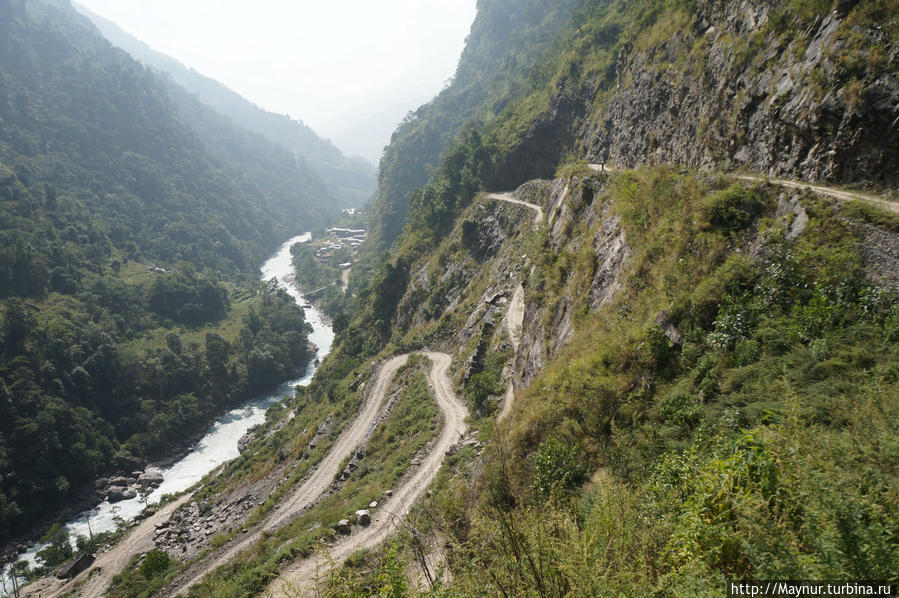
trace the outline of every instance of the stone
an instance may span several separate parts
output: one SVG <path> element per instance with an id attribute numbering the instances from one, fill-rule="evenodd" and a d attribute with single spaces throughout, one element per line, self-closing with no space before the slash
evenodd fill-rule
<path id="1" fill-rule="evenodd" d="M 347 519 L 341 519 L 337 524 L 336 529 L 338 533 L 344 534 L 348 534 L 351 532 L 350 521 Z"/>
<path id="2" fill-rule="evenodd" d="M 359 525 L 368 526 L 371 522 L 370 511 L 363 509 L 355 512 L 356 519 Z"/>
<path id="3" fill-rule="evenodd" d="M 157 470 L 148 470 L 138 477 L 138 483 L 143 486 L 158 486 L 164 481 L 164 477 L 161 471 Z"/>
<path id="4" fill-rule="evenodd" d="M 369 509 L 373 509 L 377 508 L 378 504 L 378 502 L 377 501 L 373 501 L 368 505 L 369 507 Z"/>
<path id="5" fill-rule="evenodd" d="M 126 499 L 125 494 L 127 490 L 125 487 L 121 486 L 113 485 L 108 488 L 106 492 L 106 496 L 107 500 L 111 503 L 119 502 Z"/>
<path id="6" fill-rule="evenodd" d="M 59 579 L 68 579 L 74 577 L 88 568 L 94 562 L 95 558 L 93 554 L 89 553 L 84 553 L 57 571 L 56 576 Z"/>
<path id="7" fill-rule="evenodd" d="M 670 320 L 667 312 L 661 311 L 657 316 L 655 320 L 656 324 L 673 346 L 678 347 L 682 346 L 682 335 Z"/>

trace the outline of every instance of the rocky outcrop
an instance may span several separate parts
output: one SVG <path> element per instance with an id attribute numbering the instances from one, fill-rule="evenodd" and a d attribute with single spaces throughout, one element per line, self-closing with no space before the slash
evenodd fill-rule
<path id="1" fill-rule="evenodd" d="M 140 486 L 158 487 L 164 480 L 164 476 L 160 470 L 156 469 L 149 469 L 140 475 L 137 481 Z"/>
<path id="2" fill-rule="evenodd" d="M 543 206 L 547 216 L 547 242 L 550 255 L 576 254 L 589 247 L 593 257 L 592 276 L 579 281 L 569 280 L 571 272 L 563 268 L 557 270 L 562 276 L 557 298 L 551 301 L 536 299 L 534 289 L 527 293 L 522 338 L 515 359 L 513 378 L 515 388 L 527 387 L 548 361 L 567 345 L 574 333 L 574 312 L 578 306 L 587 306 L 594 311 L 612 303 L 623 286 L 623 274 L 631 255 L 618 215 L 613 212 L 610 202 L 601 198 L 606 191 L 604 176 L 597 175 L 564 177 L 550 181 L 534 181 L 521 186 L 516 193 L 529 201 Z M 529 273 L 529 280 L 541 279 L 535 267 Z"/>
<path id="3" fill-rule="evenodd" d="M 74 577 L 85 570 L 92 565 L 95 559 L 94 555 L 90 553 L 83 553 L 69 563 L 59 569 L 55 574 L 58 579 L 69 579 Z"/>
<path id="4" fill-rule="evenodd" d="M 899 292 L 899 236 L 883 229 L 862 222 L 850 222 L 849 226 L 862 240 L 859 246 L 859 250 L 867 278 L 879 286 Z"/>
<path id="5" fill-rule="evenodd" d="M 607 158 L 622 166 L 675 163 L 702 168 L 745 167 L 755 171 L 812 181 L 899 183 L 899 81 L 896 76 L 897 47 L 891 47 L 880 24 L 851 25 L 843 20 L 848 7 L 818 18 L 805 28 L 794 22 L 787 31 L 771 20 L 784 18 L 773 3 L 763 0 L 723 2 L 700 0 L 689 24 L 647 49 L 623 48 L 617 65 L 615 91 L 606 107 L 596 114 L 584 131 L 583 149 L 592 159 Z M 858 65 L 851 77 L 841 60 L 851 46 L 884 53 Z"/>
<path id="6" fill-rule="evenodd" d="M 467 339 L 479 333 L 482 321 L 487 313 L 502 313 L 501 300 L 512 296 L 513 288 L 510 274 L 516 271 L 520 261 L 504 253 L 507 240 L 519 238 L 521 230 L 529 230 L 532 226 L 534 212 L 524 207 L 499 205 L 495 202 L 486 201 L 472 207 L 468 217 L 463 219 L 457 231 L 452 236 L 455 240 L 447 253 L 443 254 L 437 267 L 429 263 L 422 264 L 411 274 L 409 286 L 397 309 L 395 326 L 403 330 L 411 329 L 456 310 L 465 290 L 477 276 L 484 277 L 488 283 L 466 325 Z M 449 252 L 455 255 L 451 260 Z M 491 279 L 487 272 L 494 274 Z"/>

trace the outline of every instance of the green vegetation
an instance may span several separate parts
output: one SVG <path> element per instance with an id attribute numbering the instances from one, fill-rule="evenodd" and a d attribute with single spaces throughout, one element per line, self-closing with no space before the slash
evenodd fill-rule
<path id="1" fill-rule="evenodd" d="M 561 300 L 570 301 L 575 335 L 519 399 L 507 430 L 495 433 L 477 476 L 455 462 L 447 466 L 463 480 L 437 482 L 435 533 L 448 540 L 454 595 L 718 595 L 729 578 L 870 578 L 894 581 L 899 567 L 895 425 L 898 406 L 896 292 L 866 278 L 856 231 L 842 217 L 895 231 L 894 217 L 863 203 L 843 205 L 836 219 L 830 205 L 810 194 L 801 198 L 811 221 L 799 239 L 790 242 L 774 217 L 777 195 L 772 188 L 734 185 L 732 181 L 657 168 L 597 177 L 577 161 L 601 139 L 608 101 L 634 81 L 620 70 L 639 51 L 646 70 L 671 79 L 673 90 L 690 77 L 707 78 L 712 40 L 692 1 L 620 1 L 545 5 L 517 36 L 503 37 L 503 2 L 483 2 L 459 70 L 481 68 L 486 95 L 460 75 L 436 101 L 409 115 L 385 153 L 371 225 L 378 259 L 370 258 L 356 274 L 361 284 L 352 318 L 340 330 L 333 359 L 363 359 L 385 348 L 454 343 L 483 281 L 477 274 L 437 281 L 449 262 L 467 267 L 465 248 L 476 244 L 478 217 L 469 208 L 480 189 L 506 190 L 532 178 L 560 173 L 571 187 L 567 206 L 576 213 L 557 248 L 541 234 L 527 252 L 531 268 L 520 270 L 531 304 L 541 307 L 532 322 L 550 328 Z M 897 36 L 895 0 L 843 3 L 798 0 L 776 3 L 742 37 L 722 33 L 715 55 L 725 79 L 771 61 L 770 47 L 801 60 L 824 15 L 836 8 L 847 11 L 830 54 L 799 84 L 819 99 L 830 93 L 849 109 L 863 110 L 867 86 L 894 69 L 886 51 Z M 588 294 L 600 265 L 593 244 L 603 231 L 586 216 L 601 206 L 619 219 L 629 252 L 623 285 L 611 305 L 597 310 Z M 376 551 L 356 557 L 334 576 L 333 595 L 369 595 L 379 591 L 396 555 Z M 696 136 L 727 169 L 721 144 L 745 138 L 745 119 L 736 111 L 700 118 Z M 476 406 L 496 390 L 493 376 L 473 377 L 462 391 Z M 453 313 L 443 314 L 443 291 L 460 283 L 470 281 Z M 833 137 L 835 124 L 823 124 L 815 139 Z M 504 42 L 502 52 L 489 53 L 487 39 Z M 773 111 L 786 103 L 771 91 L 768 98 Z M 651 138 L 648 153 L 665 143 Z"/>
<path id="2" fill-rule="evenodd" d="M 357 467 L 333 494 L 327 496 L 287 526 L 264 536 L 258 545 L 235 561 L 208 575 L 202 583 L 190 592 L 190 596 L 213 596 L 217 598 L 252 595 L 265 589 L 273 573 L 285 562 L 310 554 L 321 539 L 331 539 L 338 519 L 347 517 L 356 509 L 364 508 L 373 500 L 382 501 L 384 491 L 396 487 L 414 457 L 438 432 L 441 426 L 438 407 L 430 394 L 425 373 L 431 364 L 425 359 L 413 356 L 397 375 L 394 387 L 401 392 L 388 416 L 375 430 L 365 446 L 365 455 Z M 110 596 L 133 597 L 150 596 L 185 567 L 170 568 L 150 581 L 143 571 L 144 565 L 135 560 L 116 580 L 109 592 Z M 268 442 L 258 453 L 285 446 L 283 440 L 296 436 L 300 426 L 309 426 L 304 413 L 319 408 L 320 388 L 312 388 L 299 405 L 306 405 L 272 443 Z M 331 409 L 340 409 L 347 420 L 356 412 L 357 393 L 343 392 L 336 404 L 327 402 Z M 245 480 L 259 473 L 249 473 L 246 461 L 259 462 L 258 458 L 244 455 L 230 466 L 224 477 L 238 476 Z M 302 470 L 278 491 L 279 496 L 304 476 Z M 304 471 L 328 450 L 327 445 L 315 456 L 311 456 Z M 259 520 L 266 508 L 276 503 L 276 496 L 250 521 Z M 336 428 L 330 436 L 328 444 L 340 434 Z M 213 496 L 216 492 L 204 490 L 204 495 Z M 348 378 L 356 378 L 359 372 L 353 372 Z"/>
<path id="3" fill-rule="evenodd" d="M 256 284 L 256 268 L 277 240 L 295 233 L 283 224 L 300 220 L 312 226 L 322 223 L 332 209 L 315 174 L 285 150 L 240 129 L 184 95 L 170 94 L 156 77 L 122 53 L 109 47 L 67 2 L 0 3 L 0 291 L 0 536 L 5 540 L 29 528 L 103 473 L 134 466 L 131 456 L 143 459 L 168 453 L 202 428 L 215 413 L 301 370 L 309 359 L 304 318 L 288 296 Z M 188 128 L 175 107 L 190 115 Z"/>
<path id="4" fill-rule="evenodd" d="M 566 25 L 577 1 L 515 0 L 491 0 L 478 3 L 478 16 L 473 25 L 452 83 L 431 102 L 408 114 L 397 130 L 381 161 L 378 190 L 370 217 L 370 257 L 374 257 L 390 246 L 403 229 L 410 205 L 414 205 L 413 190 L 424 186 L 438 169 L 447 177 L 473 178 L 453 166 L 442 166 L 459 158 L 448 157 L 458 138 L 467 139 L 466 122 L 486 120 L 503 111 L 508 103 L 535 84 L 532 78 L 538 71 L 537 62 L 556 34 Z"/>
<path id="5" fill-rule="evenodd" d="M 328 187 L 330 194 L 341 207 L 356 207 L 369 200 L 375 189 L 375 174 L 373 166 L 361 158 L 347 158 L 330 142 L 322 139 L 306 124 L 288 116 L 265 111 L 217 81 L 207 78 L 170 57 L 158 53 L 130 35 L 113 23 L 79 7 L 110 42 L 128 52 L 137 60 L 161 73 L 173 97 L 179 98 L 179 114 L 189 122 L 196 117 L 196 110 L 185 106 L 184 91 L 196 96 L 201 102 L 228 117 L 244 129 L 263 135 L 275 144 L 283 146 L 304 159 Z"/>
<path id="6" fill-rule="evenodd" d="M 574 339 L 519 398 L 510 434 L 495 437 L 475 508 L 449 486 L 441 490 L 440 528 L 450 533 L 454 595 L 651 595 L 720 594 L 725 579 L 864 578 L 896 581 L 899 547 L 891 531 L 898 525 L 896 432 L 899 412 L 897 297 L 865 279 L 854 233 L 831 214 L 830 206 L 811 195 L 802 198 L 811 222 L 796 242 L 785 241 L 767 188 L 730 187 L 726 180 L 700 179 L 664 170 L 643 170 L 618 174 L 597 200 L 610 202 L 621 216 L 633 254 L 624 289 L 613 306 L 582 316 Z M 579 265 L 561 282 L 551 274 L 564 254 L 548 254 L 530 283 L 543 286 L 546 293 L 576 293 Z M 674 345 L 654 322 L 661 311 L 684 339 Z M 574 231 L 572 241 L 593 236 L 594 230 Z M 755 260 L 746 257 L 745 248 L 757 244 Z"/>
<path id="7" fill-rule="evenodd" d="M 548 324 L 562 297 L 585 306 L 597 260 L 590 242 L 606 222 L 581 217 L 600 204 L 620 219 L 631 253 L 615 303 L 596 311 L 578 310 L 575 337 L 518 399 L 507 430 L 482 429 L 492 437 L 482 462 L 487 468 L 473 477 L 473 454 L 450 457 L 429 498 L 409 517 L 419 533 L 446 542 L 453 583 L 425 595 L 720 595 L 726 579 L 876 579 L 897 582 L 899 546 L 892 531 L 899 525 L 897 425 L 899 421 L 899 313 L 896 293 L 867 279 L 853 220 L 892 230 L 892 215 L 858 202 L 834 206 L 808 191 L 800 197 L 810 222 L 794 242 L 784 237 L 791 219 L 775 220 L 776 186 L 743 187 L 729 180 L 666 169 L 627 171 L 605 177 L 568 168 L 573 224 L 562 250 L 554 250 L 544 234 L 527 250 L 535 269 L 526 279 L 530 299 L 543 309 L 535 317 Z M 328 595 L 364 596 L 397 587 L 397 595 L 417 595 L 411 588 L 385 584 L 397 561 L 416 563 L 421 536 L 404 532 L 398 543 L 405 548 L 360 553 L 333 574 Z M 436 249 L 422 252 L 405 270 L 416 273 L 422 263 L 466 263 L 458 248 L 467 222 L 478 220 L 472 207 Z M 391 344 L 445 341 L 464 321 L 435 310 L 430 323 L 391 337 Z M 462 389 L 471 401 L 496 391 L 491 375 Z M 457 309 L 469 314 L 468 296 L 481 297 L 483 283 L 475 275 Z M 676 343 L 666 335 L 669 325 L 679 333 Z M 408 297 L 395 300 L 409 310 Z"/>
<path id="8" fill-rule="evenodd" d="M 464 395 L 468 403 L 470 411 L 476 416 L 480 417 L 491 413 L 491 410 L 487 409 L 488 405 L 487 399 L 491 396 L 501 396 L 505 391 L 502 382 L 502 369 L 510 357 L 509 352 L 493 351 L 485 357 L 483 369 L 472 375 L 464 387 Z"/>

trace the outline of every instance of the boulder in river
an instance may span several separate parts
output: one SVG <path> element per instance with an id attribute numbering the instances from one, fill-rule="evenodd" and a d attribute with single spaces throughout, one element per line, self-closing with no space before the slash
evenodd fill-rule
<path id="1" fill-rule="evenodd" d="M 107 489 L 107 499 L 110 503 L 114 503 L 135 498 L 138 494 L 135 490 L 126 488 L 122 486 L 112 486 Z"/>
<path id="2" fill-rule="evenodd" d="M 164 477 L 161 471 L 157 470 L 148 470 L 138 477 L 138 483 L 143 486 L 152 486 L 154 487 L 160 485 L 164 481 Z"/>

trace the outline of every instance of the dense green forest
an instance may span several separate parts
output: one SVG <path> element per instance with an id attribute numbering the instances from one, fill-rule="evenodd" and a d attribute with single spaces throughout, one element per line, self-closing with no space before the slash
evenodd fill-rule
<path id="1" fill-rule="evenodd" d="M 282 292 L 257 284 L 257 267 L 279 241 L 300 230 L 323 224 L 334 209 L 323 184 L 307 165 L 260 135 L 243 130 L 161 79 L 111 45 L 64 0 L 43 0 L 26 3 L 2 0 L 0 9 L 0 383 L 0 537 L 7 539 L 62 505 L 76 491 L 129 456 L 147 458 L 170 450 L 221 409 L 301 370 L 310 358 L 302 312 Z"/>
<path id="2" fill-rule="evenodd" d="M 467 123 L 485 121 L 503 111 L 511 100 L 519 96 L 534 85 L 533 79 L 540 60 L 559 32 L 567 25 L 576 1 L 568 0 L 549 3 L 542 0 L 479 0 L 478 17 L 474 22 L 452 83 L 432 101 L 409 113 L 394 133 L 382 157 L 378 175 L 378 192 L 373 204 L 369 222 L 370 236 L 369 252 L 380 252 L 388 248 L 400 233 L 405 222 L 412 191 L 425 185 L 437 171 L 446 152 Z"/>
<path id="3" fill-rule="evenodd" d="M 231 118 L 241 127 L 258 133 L 290 150 L 307 161 L 324 182 L 340 207 L 357 207 L 369 200 L 375 190 L 375 174 L 373 166 L 361 158 L 347 158 L 331 143 L 322 139 L 306 124 L 290 117 L 265 111 L 218 82 L 189 69 L 175 59 L 156 52 L 109 21 L 76 4 L 77 9 L 87 15 L 110 42 L 126 51 L 137 60 L 155 69 L 172 84 L 170 88 L 181 94 L 186 91 L 221 114 Z M 192 123 L 189 112 L 182 110 L 181 115 Z"/>

